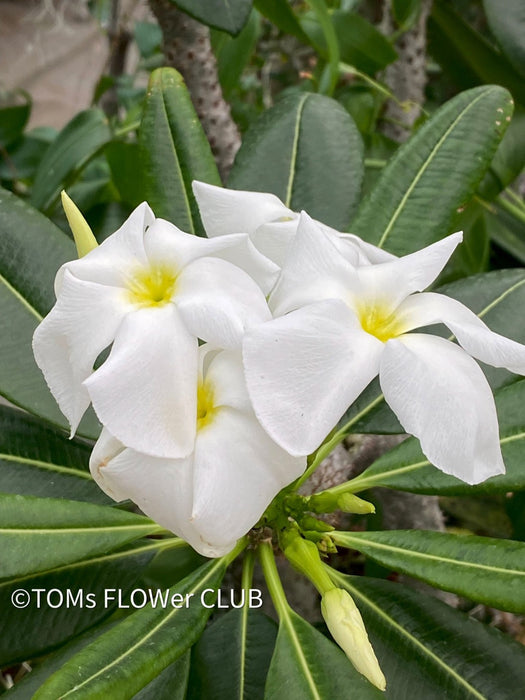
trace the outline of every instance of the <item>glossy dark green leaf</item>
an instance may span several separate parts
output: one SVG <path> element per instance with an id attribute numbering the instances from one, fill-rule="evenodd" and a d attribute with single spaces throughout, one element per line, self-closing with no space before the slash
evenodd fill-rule
<path id="1" fill-rule="evenodd" d="M 166 667 L 163 671 L 133 696 L 133 700 L 185 700 L 186 696 L 190 666 L 190 650 Z"/>
<path id="2" fill-rule="evenodd" d="M 41 135 L 38 129 L 26 134 L 7 149 L 7 158 L 0 157 L 0 180 L 4 180 L 9 181 L 22 179 L 24 180 L 33 178 L 36 171 L 49 145 L 49 141 L 44 134 Z"/>
<path id="3" fill-rule="evenodd" d="M 158 531 L 160 527 L 145 517 L 110 507 L 58 499 L 44 499 L 25 496 L 0 494 L 0 579 L 35 573 L 110 551 L 139 538 Z"/>
<path id="4" fill-rule="evenodd" d="M 501 609 L 519 613 L 525 611 L 525 544 L 517 541 L 467 535 L 455 535 L 442 532 L 407 530 L 372 532 L 332 532 L 332 537 L 337 545 L 358 550 L 384 566 L 398 572 L 407 574 L 442 589 L 451 591 L 475 601 Z"/>
<path id="5" fill-rule="evenodd" d="M 475 486 L 471 486 L 433 467 L 422 452 L 418 440 L 411 438 L 384 454 L 355 480 L 356 490 L 362 490 L 378 486 L 383 486 L 416 493 L 450 495 L 490 493 L 506 493 L 512 491 L 525 490 L 525 466 L 523 458 L 525 451 L 525 379 L 501 389 L 496 395 L 496 403 L 499 419 L 501 447 L 507 473 L 489 479 Z"/>
<path id="6" fill-rule="evenodd" d="M 375 74 L 397 59 L 397 53 L 386 37 L 372 24 L 356 13 L 337 10 L 330 14 L 332 20 L 339 45 L 341 61 L 371 75 Z M 327 51 L 326 41 L 320 26 L 314 15 L 309 15 L 303 19 L 302 24 L 303 28 L 322 55 L 326 55 Z"/>
<path id="7" fill-rule="evenodd" d="M 494 202 L 491 205 L 491 211 L 486 211 L 484 214 L 487 230 L 492 241 L 519 261 L 522 265 L 525 264 L 525 227 L 522 221 L 511 213 Z"/>
<path id="8" fill-rule="evenodd" d="M 4 149 L 21 137 L 30 115 L 31 107 L 31 101 L 28 95 L 22 92 L 17 92 L 13 93 L 8 93 L 8 104 L 0 103 L 0 147 Z M 0 153 L 0 157 L 3 160 L 4 153 Z"/>
<path id="9" fill-rule="evenodd" d="M 147 98 L 139 134 L 144 185 L 144 196 L 158 217 L 167 219 L 188 233 L 203 233 L 197 205 L 192 192 L 191 183 L 194 179 L 217 185 L 221 184 L 212 153 L 194 109 L 191 99 L 182 78 L 178 72 L 170 68 L 160 68 L 151 73 Z"/>
<path id="10" fill-rule="evenodd" d="M 23 412 L 0 405 L 0 492 L 33 496 L 62 498 L 103 504 L 112 503 L 111 499 L 98 487 L 91 477 L 88 466 L 88 461 L 92 446 L 78 439 L 70 440 L 65 433 L 49 426 Z"/>
<path id="11" fill-rule="evenodd" d="M 0 638 L 0 665 L 4 666 L 40 655 L 57 646 L 108 616 L 119 605 L 121 610 L 127 603 L 127 595 L 154 556 L 166 543 L 160 540 L 143 540 L 124 549 L 85 560 L 57 567 L 39 574 L 5 579 L 0 582 L 0 606 L 3 611 L 2 622 L 4 631 Z M 18 608 L 13 605 L 13 598 L 21 590 L 29 592 L 30 597 L 28 607 Z M 181 546 L 186 546 L 179 540 L 175 541 Z"/>
<path id="12" fill-rule="evenodd" d="M 170 0 L 181 9 L 204 24 L 227 32 L 233 35 L 238 34 L 246 23 L 252 6 L 252 0 L 175 0 Z"/>
<path id="13" fill-rule="evenodd" d="M 50 211 L 58 199 L 61 190 L 74 179 L 76 175 L 86 164 L 111 138 L 111 132 L 104 113 L 94 108 L 79 113 L 67 124 L 50 145 L 43 158 L 36 173 L 30 200 L 31 204 L 42 211 Z"/>
<path id="14" fill-rule="evenodd" d="M 352 232 L 377 245 L 399 255 L 410 253 L 443 237 L 448 233 L 456 210 L 468 202 L 488 167 L 508 124 L 506 117 L 512 113 L 512 102 L 508 93 L 498 86 L 484 86 L 460 94 L 441 107 L 415 134 L 407 143 L 402 145 L 382 172 L 373 190 L 363 202 L 351 226 Z"/>
<path id="15" fill-rule="evenodd" d="M 286 618 L 281 620 L 278 636 L 267 679 L 264 696 L 265 700 L 281 700 L 285 698 L 307 700 L 333 700 L 343 698 L 350 700 L 369 700 L 383 698 L 383 694 L 356 671 L 343 652 L 321 633 L 296 614 L 290 610 Z"/>
<path id="16" fill-rule="evenodd" d="M 4 696 L 9 700 L 28 700 L 51 674 L 57 670 L 70 658 L 93 641 L 99 636 L 112 627 L 116 623 L 105 623 L 94 628 L 86 632 L 48 656 L 40 663 L 37 661 L 32 662 L 31 667 L 33 669 L 14 685 Z"/>
<path id="17" fill-rule="evenodd" d="M 498 84 L 508 89 L 516 101 L 525 106 L 525 83 L 509 61 L 500 53 L 460 14 L 445 0 L 434 0 L 429 28 L 434 37 L 431 47 L 431 51 L 437 50 L 436 58 L 448 71 L 449 63 L 453 63 L 452 70 L 453 74 L 467 73 L 472 85 L 472 78 L 476 84 L 481 82 Z"/>
<path id="18" fill-rule="evenodd" d="M 479 187 L 478 192 L 483 198 L 491 200 L 514 181 L 520 174 L 525 166 L 525 110 L 518 107 L 515 111 L 511 122 L 497 150 L 489 169 Z"/>
<path id="19" fill-rule="evenodd" d="M 305 43 L 309 43 L 309 39 L 304 32 L 290 6 L 288 0 L 254 0 L 254 6 L 259 12 L 273 23 L 285 34 L 290 34 Z"/>
<path id="20" fill-rule="evenodd" d="M 348 113 L 334 100 L 317 94 L 296 92 L 283 98 L 272 108 L 266 111 L 249 130 L 237 155 L 228 183 L 231 188 L 271 192 L 275 194 L 288 206 L 295 211 L 305 210 L 313 217 L 341 230 L 346 227 L 359 197 L 363 173 L 363 146 L 358 130 Z"/>
<path id="21" fill-rule="evenodd" d="M 360 610 L 371 641 L 387 680 L 386 698 L 390 700 L 405 700 L 410 697 L 428 700 L 505 700 L 514 696 L 517 688 L 525 684 L 525 650 L 523 646 L 496 629 L 480 622 L 434 598 L 418 592 L 404 585 L 382 580 L 342 575 L 331 570 L 337 584 L 349 591 Z"/>
<path id="22" fill-rule="evenodd" d="M 143 178 L 141 168 L 139 147 L 137 143 L 113 141 L 105 148 L 105 153 L 111 172 L 112 180 L 119 194 L 122 201 L 128 204 L 133 208 L 139 205 L 145 199 Z"/>
<path id="23" fill-rule="evenodd" d="M 76 257 L 74 245 L 66 235 L 39 212 L 11 193 L 0 188 L 0 394 L 22 408 L 49 421 L 65 427 L 66 423 L 49 391 L 41 373 L 34 360 L 31 346 L 33 333 L 39 323 L 55 302 L 53 287 L 56 272 L 63 263 Z M 92 416 L 89 423 L 83 422 L 80 433 L 96 437 L 98 430 L 97 423 Z"/>
<path id="24" fill-rule="evenodd" d="M 504 4 L 497 0 L 482 0 L 490 29 L 498 41 L 506 56 L 518 72 L 525 78 L 525 4 L 520 0 L 506 0 Z"/>
<path id="25" fill-rule="evenodd" d="M 193 649 L 190 677 L 190 688 L 188 700 L 201 700 L 205 698 L 214 698 L 214 700 L 262 700 L 264 693 L 264 686 L 277 635 L 277 624 L 260 611 L 250 609 L 246 604 L 243 608 L 232 610 L 208 627 Z"/>
<path id="26" fill-rule="evenodd" d="M 211 31 L 212 46 L 217 59 L 219 79 L 225 98 L 238 86 L 240 77 L 255 48 L 260 30 L 260 16 L 256 11 L 252 11 L 248 21 L 238 36 L 233 38 L 224 32 L 216 31 Z"/>
<path id="27" fill-rule="evenodd" d="M 68 661 L 44 683 L 34 696 L 34 700 L 48 700 L 54 697 L 96 700 L 106 698 L 131 698 L 170 664 L 186 652 L 201 634 L 212 609 L 201 606 L 200 597 L 205 589 L 218 590 L 227 565 L 223 558 L 209 562 L 186 578 L 169 591 L 168 595 L 176 594 L 191 595 L 189 607 L 175 608 L 168 602 L 166 608 L 161 604 L 156 607 L 148 606 L 132 614 Z M 211 593 L 206 600 L 211 601 Z"/>

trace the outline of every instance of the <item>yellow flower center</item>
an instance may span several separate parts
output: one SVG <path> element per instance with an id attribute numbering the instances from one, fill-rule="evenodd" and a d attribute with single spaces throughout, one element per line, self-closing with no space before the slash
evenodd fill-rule
<path id="1" fill-rule="evenodd" d="M 128 282 L 128 292 L 132 302 L 136 305 L 143 307 L 148 307 L 161 306 L 171 301 L 175 292 L 176 282 L 176 273 L 171 269 L 166 266 L 158 265 L 154 265 L 148 268 L 141 268 L 134 274 Z"/>
<path id="2" fill-rule="evenodd" d="M 211 423 L 217 408 L 214 401 L 214 393 L 213 386 L 208 382 L 200 382 L 197 391 L 197 431 L 201 430 Z"/>
<path id="3" fill-rule="evenodd" d="M 366 304 L 357 309 L 357 314 L 363 330 L 379 339 L 380 341 L 385 342 L 400 335 L 404 332 L 404 325 L 400 319 L 396 317 L 395 313 L 389 305 L 375 302 L 375 304 Z"/>

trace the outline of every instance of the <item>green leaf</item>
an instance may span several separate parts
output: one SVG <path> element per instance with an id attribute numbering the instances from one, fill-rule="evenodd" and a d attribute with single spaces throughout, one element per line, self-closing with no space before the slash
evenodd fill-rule
<path id="1" fill-rule="evenodd" d="M 429 30 L 433 37 L 431 44 L 431 51 L 439 62 L 448 70 L 451 62 L 453 77 L 459 72 L 462 81 L 461 73 L 467 72 L 467 81 L 477 83 L 481 82 L 498 84 L 508 89 L 516 101 L 525 106 L 525 86 L 522 76 L 517 73 L 510 62 L 501 54 L 448 3 L 444 0 L 434 0 L 431 17 L 429 21 Z"/>
<path id="2" fill-rule="evenodd" d="M 340 48 L 340 57 L 341 61 L 369 74 L 373 75 L 397 59 L 397 53 L 385 36 L 372 24 L 356 13 L 337 10 L 330 14 Z M 323 56 L 327 56 L 327 47 L 326 40 L 318 21 L 314 15 L 306 15 L 302 21 L 302 26 L 312 42 Z"/>
<path id="3" fill-rule="evenodd" d="M 492 203 L 490 212 L 486 211 L 484 215 L 488 232 L 492 241 L 505 251 L 514 257 L 522 264 L 525 264 L 525 228 L 522 221 L 518 219 L 511 213 L 497 204 Z"/>
<path id="4" fill-rule="evenodd" d="M 53 287 L 56 272 L 63 263 L 76 257 L 73 242 L 59 229 L 40 213 L 11 193 L 0 188 L 0 394 L 16 405 L 51 422 L 66 427 L 66 422 L 49 391 L 43 377 L 34 360 L 31 346 L 33 334 L 37 326 L 55 303 Z M 92 416 L 89 422 L 83 422 L 80 433 L 96 437 L 99 426 Z"/>
<path id="5" fill-rule="evenodd" d="M 507 473 L 490 478 L 479 484 L 472 486 L 433 467 L 422 452 L 418 440 L 410 438 L 382 456 L 352 482 L 356 491 L 381 486 L 417 493 L 448 495 L 462 495 L 488 493 L 506 493 L 512 491 L 525 490 L 525 470 L 523 464 L 523 457 L 525 446 L 525 379 L 500 390 L 495 396 L 500 428 L 500 442 Z"/>
<path id="6" fill-rule="evenodd" d="M 0 603 L 3 614 L 4 631 L 0 638 L 0 665 L 4 666 L 42 654 L 104 619 L 118 606 L 126 606 L 127 595 L 137 581 L 142 572 L 160 548 L 168 546 L 166 541 L 143 540 L 124 549 L 108 554 L 104 553 L 94 558 L 60 566 L 36 575 L 11 578 L 0 582 Z M 30 602 L 26 607 L 17 609 L 13 604 L 13 596 L 21 590 L 30 592 Z M 181 540 L 175 540 L 177 546 L 185 546 Z"/>
<path id="7" fill-rule="evenodd" d="M 160 593 L 170 596 L 176 593 L 191 596 L 188 607 L 174 608 L 168 600 L 167 605 L 148 606 L 132 614 L 64 664 L 62 668 L 50 677 L 34 696 L 34 700 L 44 700 L 73 697 L 77 700 L 110 697 L 116 700 L 132 697 L 164 669 L 188 650 L 200 635 L 211 612 L 209 608 L 201 606 L 200 596 L 205 589 L 218 590 L 227 564 L 223 558 L 210 561 L 179 583 L 174 590 Z M 205 599 L 211 602 L 211 594 Z"/>
<path id="8" fill-rule="evenodd" d="M 61 431 L 46 425 L 25 413 L 0 405 L 0 492 L 43 497 L 56 497 L 102 504 L 113 502 L 97 485 L 91 478 L 88 465 L 91 445 L 77 439 L 71 440 Z"/>
<path id="9" fill-rule="evenodd" d="M 17 91 L 12 93 L 7 93 L 7 102 L 12 103 L 5 106 L 0 106 L 0 147 L 4 149 L 17 140 L 21 136 L 29 118 L 31 107 L 31 99 L 28 94 L 22 91 Z M 24 104 L 13 104 L 13 102 L 19 102 L 22 100 Z"/>
<path id="10" fill-rule="evenodd" d="M 264 693 L 264 685 L 275 643 L 277 628 L 275 622 L 259 611 L 251 609 L 246 603 L 242 608 L 232 610 L 208 627 L 193 649 L 190 676 L 190 685 L 189 700 L 200 700 L 204 698 L 213 698 L 217 700 L 262 700 Z"/>
<path id="11" fill-rule="evenodd" d="M 8 149 L 8 158 L 0 158 L 0 180 L 4 180 L 9 181 L 23 179 L 29 179 L 33 177 L 40 162 L 49 145 L 49 141 L 31 132 L 25 135 Z"/>
<path id="12" fill-rule="evenodd" d="M 482 0 L 490 29 L 498 41 L 506 56 L 517 71 L 525 78 L 525 6 L 522 0 L 508 0 L 503 4 L 497 0 Z"/>
<path id="13" fill-rule="evenodd" d="M 217 29 L 225 31 L 233 35 L 237 35 L 246 23 L 252 6 L 252 0 L 175 0 L 170 0 L 181 9 L 204 24 Z"/>
<path id="14" fill-rule="evenodd" d="M 14 685 L 4 696 L 10 700 L 28 700 L 28 698 L 32 698 L 34 693 L 50 675 L 60 668 L 67 660 L 93 641 L 99 636 L 112 627 L 116 623 L 106 623 L 95 628 L 81 635 L 45 658 L 42 663 L 35 662 L 31 664 L 32 670 Z"/>
<path id="15" fill-rule="evenodd" d="M 122 201 L 128 204 L 133 208 L 139 205 L 145 198 L 143 176 L 141 168 L 139 147 L 137 143 L 113 141 L 105 148 L 105 155 L 110 167 L 112 179 Z"/>
<path id="16" fill-rule="evenodd" d="M 0 579 L 35 573 L 112 550 L 136 539 L 161 530 L 159 526 L 147 518 L 114 508 L 58 499 L 43 499 L 26 496 L 0 494 Z"/>
<path id="17" fill-rule="evenodd" d="M 167 219 L 186 232 L 195 233 L 203 232 L 196 202 L 191 189 L 191 182 L 195 179 L 216 185 L 221 184 L 212 153 L 194 109 L 191 99 L 182 78 L 178 72 L 170 68 L 160 68 L 151 73 L 146 104 L 139 133 L 144 184 L 144 196 L 158 217 Z"/>
<path id="18" fill-rule="evenodd" d="M 249 130 L 237 155 L 228 183 L 231 188 L 271 192 L 278 196 L 287 206 L 296 211 L 305 210 L 313 217 L 337 229 L 345 230 L 359 197 L 363 173 L 363 145 L 358 130 L 348 113 L 334 100 L 317 94 L 295 92 L 284 97 L 272 108 L 266 111 Z"/>
<path id="19" fill-rule="evenodd" d="M 511 122 L 497 150 L 489 169 L 479 187 L 478 192 L 483 198 L 492 200 L 519 176 L 525 166 L 525 110 L 518 107 L 515 111 Z"/>
<path id="20" fill-rule="evenodd" d="M 254 7 L 264 16 L 274 24 L 285 34 L 290 34 L 294 36 L 304 43 L 309 43 L 309 38 L 304 32 L 287 0 L 254 0 Z"/>
<path id="21" fill-rule="evenodd" d="M 439 588 L 454 592 L 467 598 L 501 609 L 519 613 L 525 611 L 525 544 L 519 542 L 471 535 L 454 535 L 440 532 L 399 530 L 374 532 L 332 532 L 331 536 L 337 545 L 358 550 L 383 566 L 419 579 Z"/>
<path id="22" fill-rule="evenodd" d="M 437 700 L 448 698 L 480 700 L 514 697 L 516 687 L 523 687 L 525 680 L 525 652 L 524 647 L 497 630 L 476 620 L 436 599 L 413 590 L 405 585 L 383 580 L 343 575 L 331 570 L 334 580 L 351 594 L 361 612 L 374 649 L 387 679 L 386 697 L 390 700 L 405 700 L 410 697 Z"/>
<path id="23" fill-rule="evenodd" d="M 280 700 L 284 697 L 305 700 L 332 700 L 343 698 L 350 700 L 370 700 L 384 697 L 382 693 L 368 682 L 352 665 L 343 652 L 321 633 L 296 614 L 290 610 L 285 619 L 281 620 L 275 648 L 267 678 L 264 696 L 265 700 Z"/>
<path id="24" fill-rule="evenodd" d="M 241 75 L 248 62 L 255 48 L 260 31 L 260 16 L 253 10 L 248 21 L 238 36 L 234 38 L 223 32 L 217 31 L 211 31 L 212 46 L 217 59 L 219 80 L 225 97 L 229 96 L 238 86 Z"/>
<path id="25" fill-rule="evenodd" d="M 78 173 L 87 163 L 111 138 L 111 132 L 104 113 L 100 110 L 93 108 L 79 113 L 65 126 L 48 148 L 36 172 L 30 201 L 33 206 L 45 212 L 51 211 L 59 197 L 60 191 L 72 181 Z"/>
<path id="26" fill-rule="evenodd" d="M 181 656 L 175 661 L 168 665 L 164 670 L 133 696 L 133 700 L 185 700 L 190 667 L 190 652 L 188 651 Z"/>
<path id="27" fill-rule="evenodd" d="M 384 170 L 371 193 L 363 202 L 351 226 L 352 232 L 373 243 L 398 255 L 410 253 L 444 237 L 449 231 L 456 210 L 465 205 L 474 193 L 490 163 L 507 125 L 506 117 L 512 113 L 512 102 L 506 90 L 496 86 L 484 86 L 460 94 L 441 107 L 415 134 L 407 143 L 401 146 Z"/>
<path id="28" fill-rule="evenodd" d="M 393 16 L 398 26 L 404 29 L 406 29 L 413 25 L 419 15 L 421 8 L 421 0 L 392 0 L 392 5 L 391 7 Z"/>

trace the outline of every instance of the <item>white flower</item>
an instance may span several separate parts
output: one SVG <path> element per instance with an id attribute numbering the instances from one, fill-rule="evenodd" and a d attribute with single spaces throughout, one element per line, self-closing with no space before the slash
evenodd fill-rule
<path id="1" fill-rule="evenodd" d="M 125 447 L 104 430 L 94 449 L 90 462 L 91 472 L 98 485 L 115 500 L 131 499 L 149 516 L 190 543 L 195 549 L 206 556 L 220 556 L 231 550 L 238 538 L 244 535 L 258 520 L 274 496 L 303 472 L 306 464 L 306 458 L 291 457 L 273 442 L 259 425 L 251 407 L 244 380 L 240 351 L 210 351 L 204 345 L 200 350 L 200 377 L 192 388 L 197 407 L 192 417 L 196 430 L 191 453 L 183 459 L 164 459 L 144 455 Z"/>
<path id="2" fill-rule="evenodd" d="M 386 687 L 386 680 L 382 672 L 369 639 L 360 613 L 353 600 L 346 590 L 333 587 L 322 596 L 321 605 L 321 613 L 332 636 L 358 671 L 362 674 L 374 685 L 383 691 Z"/>
<path id="3" fill-rule="evenodd" d="M 525 373 L 525 346 L 492 332 L 476 315 L 458 301 L 436 293 L 418 293 L 434 281 L 463 236 L 456 233 L 420 251 L 389 262 L 356 268 L 348 262 L 326 234 L 307 215 L 303 215 L 294 246 L 269 303 L 275 315 L 284 315 L 249 331 L 244 342 L 244 358 L 248 388 L 257 416 L 272 438 L 292 454 L 312 453 L 370 381 L 379 374 L 383 394 L 406 431 L 419 438 L 423 452 L 435 466 L 472 484 L 504 471 L 493 396 L 483 373 L 471 355 L 486 363 L 521 374 Z M 442 322 L 454 333 L 461 347 L 440 337 L 408 331 Z"/>
<path id="4" fill-rule="evenodd" d="M 36 361 L 74 432 L 91 400 L 100 420 L 116 438 L 134 449 L 161 457 L 183 457 L 191 452 L 195 435 L 196 398 L 194 389 L 198 370 L 198 338 L 227 349 L 238 346 L 246 326 L 269 319 L 270 315 L 263 293 L 251 277 L 228 259 L 242 260 L 261 286 L 269 269 L 266 259 L 253 248 L 246 234 L 238 234 L 211 241 L 184 233 L 168 222 L 155 218 L 147 205 L 141 204 L 118 231 L 82 258 L 65 264 L 58 272 L 55 284 L 57 303 L 35 332 L 33 344 Z M 98 369 L 92 370 L 100 353 L 111 346 L 111 352 Z"/>
<path id="5" fill-rule="evenodd" d="M 232 190 L 195 181 L 192 185 L 206 233 L 210 238 L 238 232 L 247 233 L 257 249 L 275 264 L 276 274 L 283 265 L 297 230 L 300 215 L 286 207 L 274 194 L 257 192 Z M 343 253 L 356 264 L 369 264 L 394 259 L 393 255 L 364 241 L 352 234 L 343 234 L 320 222 L 316 222 L 326 234 L 333 237 Z"/>

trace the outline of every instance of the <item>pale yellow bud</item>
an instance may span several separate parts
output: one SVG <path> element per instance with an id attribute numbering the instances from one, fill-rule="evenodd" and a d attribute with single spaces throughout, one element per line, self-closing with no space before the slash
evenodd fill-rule
<path id="1" fill-rule="evenodd" d="M 360 612 L 348 592 L 339 588 L 333 588 L 325 593 L 322 598 L 321 605 L 322 615 L 333 638 L 343 650 L 356 669 L 363 675 L 375 686 L 384 692 L 386 685 L 386 680 L 382 672 L 367 634 Z"/>
<path id="2" fill-rule="evenodd" d="M 62 205 L 70 227 L 73 234 L 79 258 L 82 257 L 98 246 L 96 239 L 87 222 L 78 208 L 64 190 L 61 193 Z"/>

